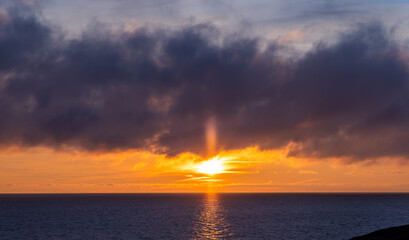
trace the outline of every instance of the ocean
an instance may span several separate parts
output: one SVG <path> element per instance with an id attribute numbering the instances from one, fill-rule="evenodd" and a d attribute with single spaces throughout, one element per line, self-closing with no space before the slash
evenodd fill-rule
<path id="1" fill-rule="evenodd" d="M 150 239 L 346 239 L 388 227 L 409 224 L 409 194 L 274 194 L 244 194 L 42 194 L 0 195 L 0 239 Z"/>

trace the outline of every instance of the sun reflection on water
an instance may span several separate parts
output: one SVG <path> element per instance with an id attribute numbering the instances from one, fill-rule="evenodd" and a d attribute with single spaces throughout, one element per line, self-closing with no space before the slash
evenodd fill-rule
<path id="1" fill-rule="evenodd" d="M 221 204 L 218 194 L 214 193 L 207 193 L 204 197 L 202 206 L 200 210 L 197 215 L 197 220 L 196 220 L 194 229 L 196 235 L 195 239 L 224 239 L 232 236 L 231 228 L 225 216 L 225 210 Z"/>

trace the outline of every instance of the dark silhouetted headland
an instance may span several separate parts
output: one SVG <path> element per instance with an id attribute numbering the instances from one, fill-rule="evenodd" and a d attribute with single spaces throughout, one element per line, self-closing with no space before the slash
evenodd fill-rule
<path id="1" fill-rule="evenodd" d="M 349 240 L 408 240 L 409 238 L 409 225 L 405 225 L 403 226 L 393 227 L 379 230 L 365 235 L 352 238 Z"/>

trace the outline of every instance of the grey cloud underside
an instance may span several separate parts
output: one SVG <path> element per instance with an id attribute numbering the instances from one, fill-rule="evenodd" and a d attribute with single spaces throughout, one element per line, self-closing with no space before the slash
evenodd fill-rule
<path id="1" fill-rule="evenodd" d="M 65 145 L 84 148 L 91 151 L 135 148 L 156 150 L 171 154 L 187 151 L 203 154 L 205 149 L 204 128 L 207 118 L 216 117 L 218 126 L 218 147 L 223 150 L 257 145 L 263 148 L 278 148 L 293 142 L 299 144 L 289 155 L 315 157 L 347 157 L 358 160 L 387 156 L 409 157 L 409 100 L 407 54 L 394 43 L 390 33 L 379 24 L 363 25 L 350 32 L 341 34 L 337 43 L 331 45 L 319 44 L 300 59 L 289 59 L 280 56 L 281 46 L 273 43 L 262 51 L 257 40 L 236 36 L 224 38 L 222 45 L 214 42 L 222 36 L 212 25 L 197 25 L 184 27 L 177 31 L 155 30 L 138 30 L 134 32 L 113 33 L 99 29 L 90 29 L 76 40 L 64 40 L 55 27 L 51 28 L 33 15 L 21 14 L 15 11 L 0 19 L 0 141 L 2 145 L 45 146 L 58 147 Z"/>

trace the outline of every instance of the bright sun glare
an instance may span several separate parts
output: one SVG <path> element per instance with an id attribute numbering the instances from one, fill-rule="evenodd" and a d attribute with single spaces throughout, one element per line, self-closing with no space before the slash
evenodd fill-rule
<path id="1" fill-rule="evenodd" d="M 224 172 L 225 168 L 223 164 L 223 160 L 218 158 L 219 157 L 216 157 L 209 160 L 203 162 L 196 166 L 198 172 L 211 175 L 215 174 L 222 173 Z"/>

